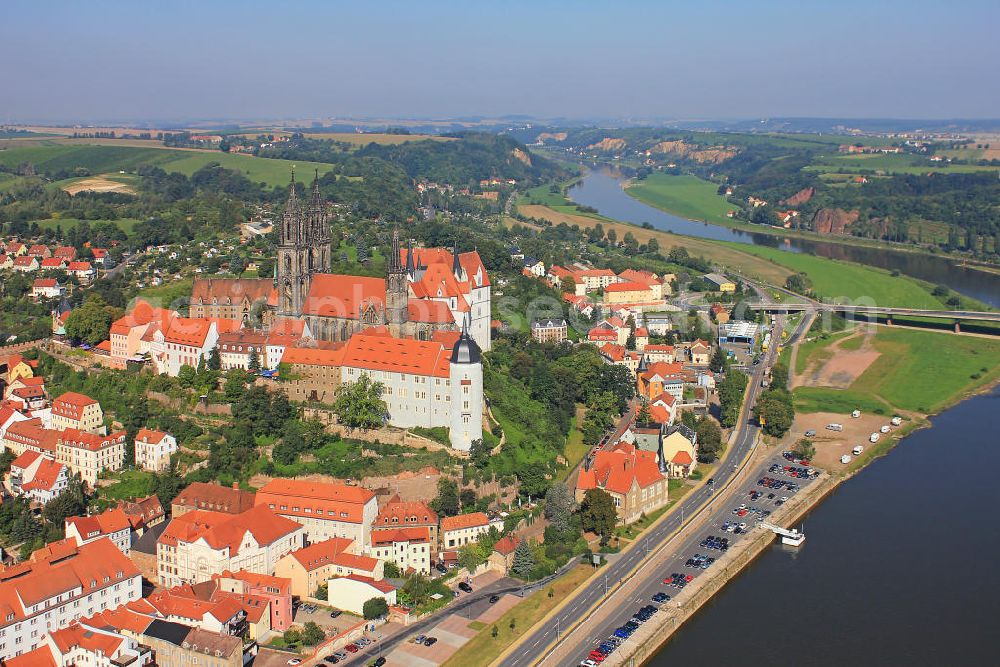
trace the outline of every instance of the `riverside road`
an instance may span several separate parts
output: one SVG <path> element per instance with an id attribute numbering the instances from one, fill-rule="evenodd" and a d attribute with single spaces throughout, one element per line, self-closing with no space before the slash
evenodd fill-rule
<path id="1" fill-rule="evenodd" d="M 641 605 L 631 597 L 620 599 L 614 595 L 616 586 L 651 554 L 655 563 L 669 563 L 688 544 L 675 538 L 674 533 L 718 491 L 740 472 L 739 465 L 749 454 L 757 438 L 758 428 L 751 420 L 751 409 L 761 391 L 761 380 L 766 369 L 774 364 L 779 346 L 772 346 L 763 361 L 755 366 L 751 376 L 744 415 L 733 443 L 728 449 L 716 471 L 714 485 L 702 485 L 681 501 L 668 517 L 642 535 L 635 546 L 606 566 L 604 574 L 583 587 L 553 618 L 524 638 L 516 649 L 500 663 L 505 667 L 521 667 L 541 662 L 548 664 L 577 664 L 588 653 L 595 639 L 606 637 L 615 626 L 611 622 L 595 623 L 587 619 L 567 637 L 566 632 L 582 619 L 591 607 L 607 597 L 599 615 L 606 619 L 628 618 L 639 607 L 648 603 L 648 596 Z M 713 512 L 713 516 L 722 516 L 722 511 L 714 501 L 700 511 Z M 804 333 L 802 328 L 810 318 L 804 318 L 790 340 L 795 340 Z M 772 335 L 779 340 L 783 321 L 780 317 Z M 566 657 L 558 660 L 547 659 L 551 653 Z M 555 641 L 556 646 L 548 650 Z"/>

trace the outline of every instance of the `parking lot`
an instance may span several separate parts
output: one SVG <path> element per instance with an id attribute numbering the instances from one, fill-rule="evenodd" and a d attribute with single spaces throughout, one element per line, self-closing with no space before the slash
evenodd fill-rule
<path id="1" fill-rule="evenodd" d="M 300 626 L 310 621 L 314 622 L 325 631 L 326 636 L 331 636 L 339 634 L 348 628 L 352 627 L 361 622 L 362 618 L 346 613 L 338 613 L 336 618 L 331 617 L 331 612 L 336 613 L 332 608 L 302 603 L 293 610 L 293 623 Z"/>
<path id="2" fill-rule="evenodd" d="M 605 620 L 592 638 L 592 643 L 583 654 L 567 657 L 561 664 L 594 667 L 628 640 L 638 627 L 669 608 L 671 599 L 698 577 L 710 572 L 716 560 L 753 530 L 762 521 L 766 521 L 772 513 L 819 475 L 809 464 L 795 461 L 788 452 L 770 458 L 736 486 L 730 501 L 718 509 L 702 529 L 684 541 L 680 548 L 672 552 L 640 586 L 633 603 L 624 611 Z"/>

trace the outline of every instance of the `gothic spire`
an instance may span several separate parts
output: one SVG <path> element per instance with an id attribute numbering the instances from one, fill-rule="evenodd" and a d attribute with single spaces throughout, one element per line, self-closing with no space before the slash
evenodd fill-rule
<path id="1" fill-rule="evenodd" d="M 457 240 L 453 245 L 453 265 L 452 269 L 456 280 L 461 280 L 462 272 L 462 268 L 459 259 L 459 254 L 457 250 Z"/>
<path id="2" fill-rule="evenodd" d="M 394 227 L 392 238 L 392 245 L 387 269 L 389 273 L 398 273 L 402 271 L 401 259 L 400 258 L 401 251 L 399 238 L 398 227 Z"/>
<path id="3" fill-rule="evenodd" d="M 411 278 L 415 272 L 415 266 L 413 258 L 413 250 L 412 241 L 408 240 L 407 247 L 406 272 Z"/>

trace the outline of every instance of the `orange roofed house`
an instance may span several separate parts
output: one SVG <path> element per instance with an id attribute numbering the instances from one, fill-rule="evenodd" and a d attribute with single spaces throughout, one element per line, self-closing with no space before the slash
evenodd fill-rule
<path id="1" fill-rule="evenodd" d="M 171 514 L 175 518 L 194 510 L 206 510 L 214 512 L 233 514 L 239 514 L 253 507 L 255 503 L 255 493 L 241 490 L 234 484 L 231 488 L 213 483 L 195 482 L 190 484 L 175 497 L 171 505 Z"/>
<path id="2" fill-rule="evenodd" d="M 104 418 L 103 411 L 98 401 L 88 396 L 75 392 L 66 392 L 53 401 L 51 417 L 52 427 L 57 430 L 71 428 L 94 433 L 101 432 L 104 427 Z"/>
<path id="3" fill-rule="evenodd" d="M 29 652 L 46 642 L 49 632 L 66 627 L 81 618 L 137 600 L 141 597 L 141 576 L 137 568 L 110 540 L 102 539 L 80 546 L 66 540 L 52 543 L 36 551 L 24 562 L 0 569 L 0 659 L 8 660 L 18 654 Z"/>
<path id="4" fill-rule="evenodd" d="M 612 449 L 598 452 L 590 466 L 579 473 L 576 490 L 577 501 L 582 501 L 586 492 L 591 489 L 600 489 L 606 491 L 614 501 L 619 521 L 624 524 L 632 523 L 640 518 L 643 513 L 647 514 L 668 503 L 668 480 L 659 469 L 656 453 L 639 450 L 627 443 L 621 443 Z"/>
<path id="5" fill-rule="evenodd" d="M 295 522 L 275 514 L 263 506 L 259 505 L 240 514 L 235 515 L 198 510 L 174 518 L 157 540 L 157 569 L 160 585 L 169 587 L 206 581 L 214 574 L 243 569 L 260 574 L 273 574 L 276 564 L 283 556 L 302 547 L 305 542 L 305 532 L 302 526 Z"/>
<path id="6" fill-rule="evenodd" d="M 373 492 L 363 487 L 280 478 L 270 481 L 256 493 L 256 506 L 266 508 L 303 526 L 308 540 L 313 544 L 335 537 L 347 538 L 364 547 L 370 543 L 371 528 L 378 514 L 377 498 Z"/>
<path id="7" fill-rule="evenodd" d="M 383 561 L 358 553 L 360 546 L 352 539 L 339 537 L 320 541 L 290 553 L 277 562 L 274 575 L 290 580 L 292 595 L 302 597 L 314 597 L 319 587 L 326 584 L 329 579 L 343 576 L 356 575 L 378 580 L 383 578 Z"/>
<path id="8" fill-rule="evenodd" d="M 453 550 L 477 541 L 480 535 L 487 533 L 493 526 L 500 532 L 503 528 L 503 520 L 499 517 L 491 517 L 480 511 L 441 519 L 441 548 L 447 550 Z"/>

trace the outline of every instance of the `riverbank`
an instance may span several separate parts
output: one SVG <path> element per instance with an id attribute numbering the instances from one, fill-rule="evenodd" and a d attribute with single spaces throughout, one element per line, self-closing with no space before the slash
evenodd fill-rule
<path id="1" fill-rule="evenodd" d="M 970 260 L 962 255 L 949 254 L 906 243 L 862 238 L 848 235 L 822 234 L 812 231 L 758 225 L 728 217 L 728 211 L 738 211 L 739 207 L 725 197 L 717 193 L 718 185 L 689 174 L 672 175 L 661 173 L 654 173 L 644 179 L 631 178 L 622 182 L 622 189 L 629 196 L 653 208 L 688 219 L 756 234 L 768 235 L 777 239 L 789 238 L 911 253 L 948 259 L 972 268 L 980 267 L 1000 271 L 1000 267 Z"/>

